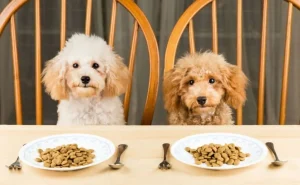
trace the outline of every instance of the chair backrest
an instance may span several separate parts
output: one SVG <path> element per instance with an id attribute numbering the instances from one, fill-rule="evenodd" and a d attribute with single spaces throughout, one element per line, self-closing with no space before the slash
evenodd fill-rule
<path id="1" fill-rule="evenodd" d="M 165 67 L 164 72 L 165 72 L 173 68 L 175 60 L 176 52 L 178 45 L 180 39 L 186 27 L 188 26 L 189 35 L 189 39 L 190 53 L 194 53 L 195 51 L 194 31 L 193 24 L 193 20 L 192 20 L 196 13 L 203 9 L 207 5 L 212 2 L 212 51 L 218 54 L 218 40 L 217 9 L 216 0 L 195 0 L 185 11 L 181 16 L 177 22 L 171 33 L 167 46 L 165 56 Z M 284 56 L 283 73 L 282 80 L 281 97 L 280 116 L 279 125 L 285 125 L 286 107 L 287 93 L 288 73 L 289 73 L 288 69 L 290 57 L 291 28 L 292 22 L 293 6 L 300 8 L 300 0 L 286 0 L 288 3 L 288 12 L 286 30 L 286 36 Z M 263 7 L 261 41 L 260 66 L 259 77 L 259 82 L 257 122 L 258 125 L 262 125 L 264 118 L 264 107 L 265 79 L 265 66 L 266 48 L 267 26 L 267 22 L 268 0 L 263 0 Z M 237 0 L 237 48 L 236 52 L 237 62 L 237 66 L 241 68 L 242 66 L 242 12 L 243 6 L 242 4 L 243 0 Z M 238 125 L 242 125 L 242 107 L 237 108 L 237 118 L 236 122 Z"/>
<path id="2" fill-rule="evenodd" d="M 108 43 L 112 46 L 114 45 L 114 36 L 116 25 L 117 3 L 121 4 L 135 19 L 133 27 L 133 34 L 129 59 L 129 70 L 133 75 L 135 60 L 135 55 L 137 46 L 138 30 L 141 29 L 144 35 L 147 44 L 149 56 L 149 67 L 150 71 L 147 95 L 144 110 L 141 125 L 151 125 L 152 120 L 157 97 L 159 76 L 159 56 L 157 43 L 155 35 L 148 20 L 139 7 L 135 4 L 133 0 L 112 0 L 112 8 L 110 30 Z M 14 86 L 16 115 L 16 121 L 20 126 L 22 123 L 22 112 L 21 91 L 20 87 L 18 55 L 16 29 L 15 18 L 15 14 L 28 0 L 13 0 L 3 10 L 0 15 L 0 36 L 7 23 L 10 21 L 13 63 Z M 42 95 L 41 74 L 42 70 L 41 51 L 41 35 L 40 0 L 35 0 L 35 79 L 36 109 L 36 124 L 41 125 L 43 120 L 42 115 Z M 61 19 L 60 42 L 60 48 L 64 46 L 66 38 L 66 0 L 61 0 Z M 87 0 L 86 12 L 85 33 L 89 36 L 91 29 L 92 0 Z M 124 112 L 126 120 L 128 120 L 129 104 L 131 96 L 131 90 L 132 82 L 131 80 L 125 94 L 124 103 Z"/>

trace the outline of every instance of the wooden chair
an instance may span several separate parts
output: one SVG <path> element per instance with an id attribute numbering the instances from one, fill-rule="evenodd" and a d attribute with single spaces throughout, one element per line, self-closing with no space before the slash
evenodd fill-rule
<path id="1" fill-rule="evenodd" d="M 138 34 L 138 30 L 141 29 L 145 37 L 148 48 L 149 58 L 149 64 L 150 72 L 147 96 L 142 119 L 142 125 L 151 125 L 152 120 L 157 97 L 159 76 L 159 56 L 156 38 L 151 26 L 146 17 L 139 7 L 135 4 L 133 0 L 112 0 L 112 9 L 110 29 L 109 39 L 108 43 L 112 46 L 114 45 L 114 36 L 116 25 L 117 3 L 119 3 L 129 11 L 134 18 L 133 33 L 129 62 L 129 69 L 132 75 L 133 74 L 134 68 Z M 16 121 L 18 125 L 22 125 L 22 111 L 21 94 L 19 74 L 18 54 L 15 17 L 15 13 L 29 0 L 12 0 L 3 10 L 0 15 L 0 37 L 3 30 L 10 20 L 10 24 L 12 45 L 14 84 L 15 101 L 16 113 Z M 35 66 L 36 64 L 35 77 L 36 111 L 36 125 L 42 125 L 42 96 L 41 73 L 42 68 L 41 55 L 41 40 L 40 7 L 40 0 L 35 0 L 35 6 Z M 66 0 L 61 0 L 61 20 L 60 43 L 60 47 L 63 48 L 66 38 Z M 89 35 L 91 30 L 91 26 L 92 0 L 87 0 L 86 12 L 85 33 Z M 128 120 L 129 105 L 131 94 L 131 90 L 132 82 L 130 81 L 124 100 L 124 109 L 126 121 Z"/>
<path id="2" fill-rule="evenodd" d="M 174 64 L 176 51 L 180 39 L 185 29 L 188 25 L 190 53 L 195 53 L 195 44 L 194 37 L 193 22 L 192 18 L 194 17 L 196 13 L 203 9 L 204 7 L 210 3 L 212 3 L 212 51 L 216 53 L 218 52 L 218 43 L 217 20 L 217 13 L 216 0 L 195 0 L 185 11 L 181 16 L 177 22 L 171 33 L 167 46 L 165 56 L 165 72 L 173 68 Z M 285 125 L 286 107 L 287 91 L 288 73 L 288 69 L 290 57 L 291 28 L 293 10 L 293 6 L 300 8 L 300 0 L 286 0 L 288 3 L 288 12 L 286 30 L 285 54 L 284 59 L 282 83 L 281 96 L 280 119 L 280 125 Z M 261 45 L 260 67 L 259 76 L 258 110 L 257 124 L 262 126 L 264 117 L 264 110 L 265 76 L 265 66 L 266 46 L 267 26 L 267 22 L 268 0 L 263 0 L 262 32 Z M 242 67 L 242 10 L 243 6 L 242 4 L 243 0 L 237 0 L 237 54 L 236 52 L 237 60 L 237 66 Z M 240 125 L 242 124 L 242 106 L 237 111 L 237 124 Z"/>

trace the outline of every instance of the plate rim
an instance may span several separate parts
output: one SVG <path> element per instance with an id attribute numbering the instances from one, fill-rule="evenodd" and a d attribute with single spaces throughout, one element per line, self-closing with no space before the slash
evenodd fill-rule
<path id="1" fill-rule="evenodd" d="M 44 170 L 55 171 L 73 171 L 82 169 L 97 165 L 104 162 L 109 159 L 115 154 L 116 148 L 114 143 L 110 140 L 104 137 L 96 135 L 91 134 L 75 133 L 69 133 L 67 134 L 57 134 L 41 137 L 37 139 L 31 140 L 33 141 L 28 142 L 20 148 L 18 155 L 21 161 L 22 162 L 31 167 Z M 25 152 L 24 151 L 35 143 L 39 141 L 41 141 L 56 137 L 63 136 L 75 136 L 73 135 L 85 136 L 97 138 L 103 140 L 107 140 L 105 141 L 109 144 L 109 148 L 112 150 L 112 154 L 109 156 L 100 161 L 86 165 L 77 167 L 67 168 L 49 168 L 42 166 L 38 166 L 34 165 L 26 160 L 25 160 L 23 155 L 21 154 Z"/>
<path id="2" fill-rule="evenodd" d="M 195 167 L 204 169 L 213 170 L 230 170 L 242 168 L 251 166 L 259 163 L 264 159 L 265 159 L 268 153 L 268 149 L 267 148 L 263 143 L 263 142 L 255 138 L 251 137 L 247 135 L 238 134 L 234 133 L 222 132 L 211 132 L 207 133 L 204 133 L 189 135 L 178 140 L 177 140 L 172 144 L 170 152 L 173 157 L 178 161 L 184 164 Z M 249 139 L 254 141 L 263 149 L 263 153 L 257 161 L 249 163 L 245 165 L 241 166 L 232 166 L 231 168 L 213 167 L 202 166 L 185 162 L 182 160 L 177 158 L 174 154 L 175 147 L 180 143 L 180 141 L 190 138 L 196 137 L 199 136 L 208 136 L 211 135 L 223 135 L 238 136 L 240 137 Z"/>

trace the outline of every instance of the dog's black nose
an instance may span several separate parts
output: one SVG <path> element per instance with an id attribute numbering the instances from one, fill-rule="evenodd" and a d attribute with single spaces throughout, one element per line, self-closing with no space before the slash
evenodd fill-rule
<path id="1" fill-rule="evenodd" d="M 206 102 L 207 98 L 203 96 L 199 96 L 201 97 L 197 97 L 197 101 L 200 105 L 204 105 Z"/>
<path id="2" fill-rule="evenodd" d="M 90 77 L 88 76 L 83 76 L 82 75 L 81 80 L 83 84 L 88 84 L 90 80 Z"/>

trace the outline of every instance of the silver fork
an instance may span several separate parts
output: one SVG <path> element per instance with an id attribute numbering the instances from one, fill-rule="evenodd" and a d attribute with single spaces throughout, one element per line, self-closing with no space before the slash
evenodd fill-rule
<path id="1" fill-rule="evenodd" d="M 22 167 L 19 161 L 19 157 L 17 157 L 16 161 L 12 163 L 12 164 L 8 166 L 6 164 L 6 167 L 10 169 L 10 170 L 15 169 L 19 170 L 23 168 Z"/>
<path id="2" fill-rule="evenodd" d="M 15 169 L 19 170 L 23 168 L 22 167 L 19 160 L 19 156 L 18 156 L 15 162 L 14 161 L 11 165 L 7 166 L 6 164 L 6 167 L 10 169 L 10 170 Z M 23 145 L 23 146 L 27 144 L 26 143 L 24 144 Z"/>
<path id="3" fill-rule="evenodd" d="M 164 152 L 164 158 L 162 162 L 160 163 L 158 167 L 160 168 L 158 169 L 169 169 L 171 168 L 171 164 L 166 160 L 167 153 L 170 145 L 169 143 L 165 143 L 161 146 L 163 146 Z"/>

